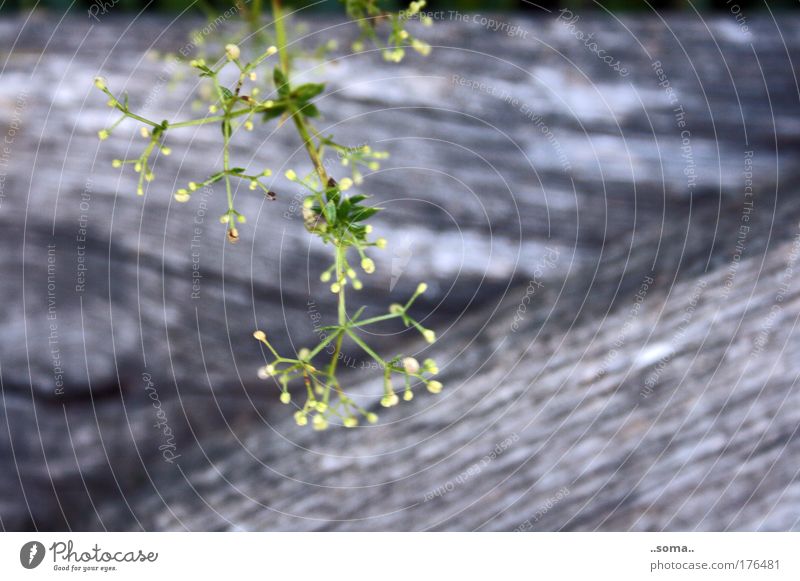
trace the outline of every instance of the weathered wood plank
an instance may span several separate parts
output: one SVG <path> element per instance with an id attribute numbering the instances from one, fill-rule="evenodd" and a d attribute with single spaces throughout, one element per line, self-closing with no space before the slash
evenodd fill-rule
<path id="1" fill-rule="evenodd" d="M 620 79 L 551 17 L 513 20 L 530 34 L 512 38 L 461 22 L 443 22 L 433 29 L 434 54 L 390 70 L 365 56 L 342 58 L 322 71 L 333 80 L 321 106 L 341 139 L 391 150 L 387 169 L 367 178 L 367 188 L 388 210 L 375 226 L 393 242 L 362 294 L 370 309 L 380 309 L 427 279 L 432 289 L 420 306 L 433 317 L 443 339 L 426 351 L 440 360 L 447 391 L 383 413 L 381 426 L 316 434 L 296 428 L 270 387 L 253 378 L 262 356 L 249 335 L 255 327 L 267 328 L 283 347 L 308 345 L 315 335 L 308 301 L 325 313 L 333 299 L 314 278 L 327 253 L 309 242 L 293 209 L 293 187 L 278 179 L 279 201 L 267 204 L 243 190 L 236 199 L 250 219 L 239 246 L 229 247 L 215 218 L 223 207 L 220 192 L 175 208 L 170 200 L 173 178 L 182 184 L 217 165 L 214 128 L 172 136 L 173 157 L 159 161 L 160 175 L 143 200 L 134 196 L 131 176 L 113 171 L 108 161 L 139 145 L 127 132 L 99 146 L 94 135 L 107 117 L 90 81 L 99 70 L 155 116 L 169 116 L 192 88 L 184 82 L 171 90 L 159 80 L 168 65 L 145 57 L 146 49 L 177 50 L 191 25 L 184 21 L 164 34 L 165 21 L 109 19 L 91 30 L 79 19 L 37 18 L 23 28 L 0 75 L 0 117 L 9 128 L 18 123 L 0 205 L 0 233 L 3 237 L 0 360 L 4 413 L 0 417 L 0 517 L 3 528 L 214 529 L 532 529 L 543 530 L 798 529 L 800 516 L 798 473 L 798 296 L 794 262 L 800 209 L 797 199 L 798 95 L 793 66 L 800 54 L 800 19 L 782 19 L 783 46 L 771 20 L 752 19 L 753 47 L 721 17 L 702 23 L 678 16 L 667 19 L 626 18 L 627 31 L 612 20 L 582 20 L 612 54 L 623 55 L 632 74 Z M 304 162 L 290 131 L 248 136 L 234 152 L 243 163 L 284 169 Z M 691 131 L 692 162 L 681 156 L 681 128 L 650 59 L 661 61 Z M 357 369 L 346 376 L 368 406 L 377 407 L 377 379 Z M 752 218 L 743 221 L 745 151 L 752 151 L 755 200 Z M 383 347 L 412 352 L 423 347 L 409 335 L 378 337 Z M 79 291 L 78 230 L 86 226 L 85 287 Z M 200 298 L 192 299 L 192 250 L 200 251 Z M 55 394 L 53 338 L 64 377 L 64 394 Z M 22 20 L 0 22 L 0 39 L 16 39 Z M 526 292 L 531 299 L 520 321 L 511 325 Z M 154 424 L 174 431 L 173 442 Z M 164 449 L 180 457 L 165 463 Z"/>

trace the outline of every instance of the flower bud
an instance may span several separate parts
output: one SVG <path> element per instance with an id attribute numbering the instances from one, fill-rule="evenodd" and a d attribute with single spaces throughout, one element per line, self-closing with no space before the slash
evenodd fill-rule
<path id="1" fill-rule="evenodd" d="M 369 258 L 366 257 L 362 259 L 361 264 L 362 269 L 368 274 L 374 273 L 375 269 L 375 265 L 373 261 Z"/>
<path id="2" fill-rule="evenodd" d="M 289 404 L 291 401 L 291 395 L 286 391 L 285 391 L 281 393 L 280 397 L 280 401 L 284 404 Z"/>
<path id="3" fill-rule="evenodd" d="M 108 130 L 103 129 L 103 130 L 98 131 L 98 138 L 101 140 L 107 140 L 110 134 Z"/>
<path id="4" fill-rule="evenodd" d="M 378 418 L 377 414 L 373 413 L 368 413 L 366 417 L 368 422 L 371 424 L 373 424 L 377 423 L 378 419 Z"/>
<path id="5" fill-rule="evenodd" d="M 302 360 L 305 360 L 309 358 L 310 354 L 311 353 L 309 349 L 305 348 L 301 348 L 298 353 L 298 358 Z"/>
<path id="6" fill-rule="evenodd" d="M 261 330 L 257 330 L 252 334 L 255 339 L 263 342 L 266 341 L 266 334 Z"/>
<path id="7" fill-rule="evenodd" d="M 423 366 L 424 370 L 431 374 L 435 375 L 439 373 L 439 369 L 435 361 L 435 360 L 428 358 L 423 362 Z"/>
<path id="8" fill-rule="evenodd" d="M 410 401 L 412 400 L 414 396 L 413 391 L 407 389 L 404 393 L 403 397 L 404 401 Z"/>
<path id="9" fill-rule="evenodd" d="M 423 331 L 423 336 L 426 341 L 431 344 L 435 342 L 436 341 L 436 337 L 435 332 L 429 329 L 427 329 Z"/>
<path id="10" fill-rule="evenodd" d="M 315 430 L 322 431 L 327 429 L 328 425 L 328 421 L 321 415 L 315 415 L 312 421 L 314 431 Z"/>
<path id="11" fill-rule="evenodd" d="M 422 294 L 426 292 L 428 288 L 427 284 L 423 282 L 418 285 L 417 290 L 417 294 Z"/>
<path id="12" fill-rule="evenodd" d="M 320 276 L 320 280 L 325 283 L 329 282 L 331 278 L 331 272 L 329 271 L 324 271 Z"/>
<path id="13" fill-rule="evenodd" d="M 427 387 L 428 391 L 434 394 L 438 394 L 442 391 L 443 385 L 438 381 L 434 380 L 427 383 Z"/>
<path id="14" fill-rule="evenodd" d="M 239 238 L 239 234 L 237 228 L 233 227 L 232 227 L 227 231 L 227 236 L 228 240 L 232 243 L 234 243 L 238 242 Z"/>
<path id="15" fill-rule="evenodd" d="M 422 55 L 427 56 L 431 51 L 431 47 L 428 43 L 421 41 L 417 39 L 412 39 L 412 48 Z"/>
<path id="16" fill-rule="evenodd" d="M 406 373 L 410 374 L 414 374 L 418 372 L 420 368 L 419 362 L 415 358 L 411 357 L 407 357 L 402 360 L 402 363 Z"/>
<path id="17" fill-rule="evenodd" d="M 112 167 L 117 168 L 121 167 L 122 165 L 122 161 L 118 159 L 114 159 L 112 162 Z"/>
<path id="18" fill-rule="evenodd" d="M 341 286 L 338 282 L 334 282 L 330 287 L 331 292 L 336 294 L 340 292 L 341 290 Z"/>
<path id="19" fill-rule="evenodd" d="M 390 314 L 392 314 L 396 315 L 402 313 L 404 309 L 403 306 L 397 303 L 393 303 L 395 304 L 390 305 L 389 310 Z"/>
<path id="20" fill-rule="evenodd" d="M 141 136 L 144 138 L 146 138 L 150 137 L 150 131 L 148 127 L 144 126 L 142 126 L 139 131 Z"/>
<path id="21" fill-rule="evenodd" d="M 289 169 L 284 174 L 287 180 L 294 181 L 297 179 L 297 175 L 295 171 L 291 169 Z"/>
<path id="22" fill-rule="evenodd" d="M 260 379 L 267 379 L 274 375 L 275 369 L 273 365 L 269 364 L 260 368 L 259 369 L 257 374 Z"/>
<path id="23" fill-rule="evenodd" d="M 270 46 L 266 51 L 266 55 L 268 56 L 271 56 L 277 53 L 278 51 L 277 47 L 273 45 L 274 46 Z"/>
<path id="24" fill-rule="evenodd" d="M 186 202 L 190 199 L 190 195 L 188 193 L 185 189 L 179 189 L 174 195 L 174 199 L 178 202 L 182 203 Z"/>
<path id="25" fill-rule="evenodd" d="M 298 426 L 303 426 L 307 425 L 307 418 L 306 414 L 302 411 L 297 411 L 294 415 L 295 420 Z"/>
<path id="26" fill-rule="evenodd" d="M 188 189 L 191 191 L 195 191 L 198 189 L 198 185 L 194 182 L 189 182 L 188 185 Z"/>
<path id="27" fill-rule="evenodd" d="M 228 59 L 232 61 L 239 59 L 240 55 L 240 48 L 235 44 L 227 44 L 225 47 L 225 52 Z"/>
<path id="28" fill-rule="evenodd" d="M 344 427 L 349 428 L 353 428 L 358 426 L 358 419 L 352 416 L 348 416 L 350 417 L 345 418 L 343 422 Z"/>
<path id="29" fill-rule="evenodd" d="M 376 247 L 382 249 L 386 248 L 387 244 L 388 244 L 386 239 L 384 238 L 378 238 L 375 243 Z"/>
<path id="30" fill-rule="evenodd" d="M 353 182 L 351 178 L 347 177 L 346 177 L 341 180 L 340 181 L 338 185 L 339 185 L 340 190 L 345 191 L 349 189 L 353 186 Z"/>
<path id="31" fill-rule="evenodd" d="M 363 284 L 361 280 L 357 279 L 353 279 L 353 281 L 352 285 L 355 291 L 356 290 L 360 290 L 363 288 Z"/>
<path id="32" fill-rule="evenodd" d="M 400 402 L 398 396 L 394 393 L 389 393 L 382 398 L 380 403 L 384 407 L 391 407 L 396 405 Z"/>
<path id="33" fill-rule="evenodd" d="M 101 90 L 105 90 L 107 87 L 107 82 L 105 78 L 101 76 L 96 76 L 94 79 L 94 84 L 97 88 Z"/>

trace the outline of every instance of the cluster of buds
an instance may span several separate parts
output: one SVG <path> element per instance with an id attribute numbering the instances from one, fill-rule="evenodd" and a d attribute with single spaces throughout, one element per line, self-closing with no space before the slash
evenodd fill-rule
<path id="1" fill-rule="evenodd" d="M 383 370 L 383 395 L 379 403 L 384 407 L 393 407 L 401 401 L 395 390 L 394 378 L 399 375 L 403 385 L 402 394 L 403 401 L 411 401 L 417 388 L 424 387 L 430 393 L 437 394 L 442 391 L 442 383 L 433 378 L 440 372 L 434 359 L 427 358 L 421 363 L 412 356 L 398 355 L 388 360 L 381 358 L 364 340 L 358 333 L 361 328 L 383 321 L 400 318 L 405 322 L 407 327 L 416 327 L 430 343 L 436 339 L 433 331 L 424 328 L 408 314 L 415 300 L 426 291 L 427 285 L 421 283 L 405 305 L 392 305 L 388 314 L 366 319 L 359 318 L 363 308 L 345 323 L 324 327 L 327 336 L 313 349 L 301 349 L 295 358 L 281 357 L 267 339 L 264 331 L 256 331 L 253 336 L 266 347 L 270 356 L 268 362 L 258 370 L 258 376 L 263 379 L 275 379 L 281 387 L 280 401 L 285 404 L 293 403 L 288 385 L 294 380 L 301 380 L 305 386 L 306 402 L 296 411 L 294 417 L 299 426 L 307 425 L 310 417 L 312 427 L 317 430 L 325 430 L 333 420 L 348 428 L 358 427 L 360 419 L 364 419 L 369 423 L 375 423 L 378 419 L 376 414 L 366 410 L 354 402 L 341 387 L 335 373 L 343 339 L 349 338 Z M 313 361 L 330 344 L 336 344 L 331 361 L 322 367 L 315 365 Z"/>
<path id="2" fill-rule="evenodd" d="M 354 52 L 361 52 L 364 48 L 364 39 L 370 39 L 376 42 L 382 51 L 383 57 L 386 61 L 398 63 L 402 61 L 405 55 L 405 48 L 409 46 L 423 55 L 428 55 L 431 50 L 430 45 L 412 36 L 406 27 L 409 21 L 417 18 L 426 26 L 432 25 L 432 18 L 419 12 L 426 6 L 425 0 L 412 1 L 406 9 L 396 13 L 386 14 L 372 0 L 351 0 L 347 2 L 348 14 L 357 21 L 361 30 L 361 36 L 353 43 L 352 48 Z M 383 20 L 388 20 L 390 31 L 385 44 L 381 45 L 376 32 L 376 25 Z"/>

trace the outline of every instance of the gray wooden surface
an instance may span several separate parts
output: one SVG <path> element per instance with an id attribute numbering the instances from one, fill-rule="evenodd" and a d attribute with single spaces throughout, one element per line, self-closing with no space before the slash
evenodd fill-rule
<path id="1" fill-rule="evenodd" d="M 243 530 L 779 530 L 800 528 L 798 341 L 800 222 L 798 192 L 800 19 L 751 15 L 749 37 L 728 17 L 626 17 L 620 21 L 584 15 L 576 28 L 595 34 L 599 46 L 625 63 L 631 74 L 620 77 L 551 15 L 506 19 L 523 31 L 510 37 L 472 22 L 444 21 L 422 35 L 437 47 L 427 60 L 412 55 L 398 67 L 386 67 L 376 55 L 345 56 L 307 74 L 332 79 L 320 105 L 341 141 L 387 149 L 393 154 L 383 170 L 367 177 L 364 189 L 386 208 L 375 229 L 391 241 L 360 296 L 374 313 L 413 291 L 420 279 L 431 286 L 418 308 L 442 338 L 432 348 L 390 327 L 374 339 L 382 348 L 437 357 L 446 389 L 382 413 L 378 426 L 316 433 L 295 426 L 275 387 L 254 378 L 263 356 L 249 334 L 262 327 L 284 348 L 308 346 L 314 338 L 313 309 L 329 314 L 333 297 L 315 278 L 328 253 L 310 241 L 291 205 L 297 189 L 276 178 L 277 202 L 267 204 L 247 190 L 237 191 L 237 206 L 250 217 L 238 246 L 227 245 L 217 218 L 224 204 L 222 191 L 180 206 L 170 201 L 176 184 L 203 177 L 219 165 L 217 127 L 174 134 L 145 198 L 135 196 L 132 176 L 112 169 L 110 161 L 142 146 L 130 124 L 100 145 L 95 137 L 108 113 L 90 81 L 99 72 L 155 118 L 186 118 L 193 86 L 166 81 L 174 70 L 147 50 L 178 51 L 194 22 L 110 15 L 91 28 L 78 16 L 61 20 L 43 15 L 1 20 L 0 127 L 11 141 L 1 168 L 0 369 L 0 524 L 4 529 Z M 291 129 L 271 126 L 238 140 L 233 154 L 242 166 L 307 167 Z M 355 368 L 344 375 L 349 388 L 378 412 L 379 377 Z M 191 298 L 194 250 L 202 274 L 199 298 Z M 657 60 L 676 94 L 672 104 L 658 74 Z M 309 21 L 311 32 L 333 22 Z M 75 289 L 84 263 L 85 288 Z"/>

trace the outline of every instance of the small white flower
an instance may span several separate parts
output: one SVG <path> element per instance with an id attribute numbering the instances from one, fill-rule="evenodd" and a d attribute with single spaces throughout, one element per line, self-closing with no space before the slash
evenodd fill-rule
<path id="1" fill-rule="evenodd" d="M 240 55 L 240 48 L 235 44 L 227 44 L 225 47 L 225 52 L 228 59 L 232 61 L 239 59 Z"/>
<path id="2" fill-rule="evenodd" d="M 405 370 L 407 374 L 414 374 L 418 372 L 420 368 L 419 362 L 415 358 L 411 357 L 405 357 L 402 362 Z"/>

